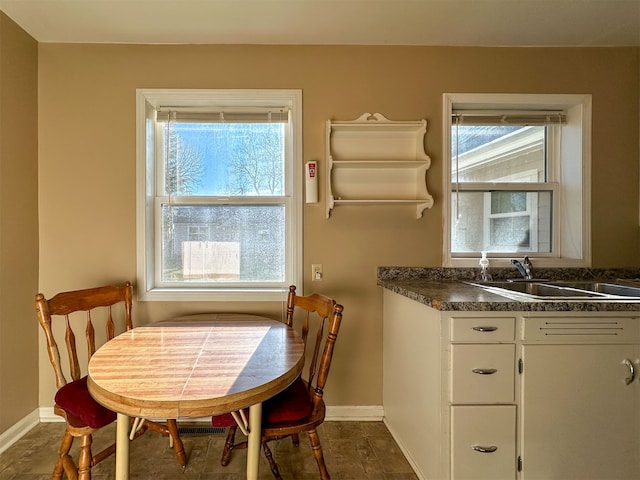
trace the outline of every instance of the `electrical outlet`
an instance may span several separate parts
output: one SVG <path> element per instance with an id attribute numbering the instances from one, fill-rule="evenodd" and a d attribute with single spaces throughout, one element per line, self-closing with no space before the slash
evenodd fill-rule
<path id="1" fill-rule="evenodd" d="M 312 277 L 312 281 L 318 281 L 322 280 L 323 277 L 322 266 L 321 264 L 312 264 L 311 269 Z"/>

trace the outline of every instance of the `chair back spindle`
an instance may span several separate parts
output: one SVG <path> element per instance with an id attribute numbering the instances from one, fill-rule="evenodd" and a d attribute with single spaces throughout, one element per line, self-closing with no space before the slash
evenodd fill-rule
<path id="1" fill-rule="evenodd" d="M 69 316 L 70 315 L 65 315 L 65 342 L 69 358 L 71 382 L 80 379 L 81 373 L 76 345 L 76 339 Z M 63 374 L 64 384 L 67 383 Z M 61 384 L 57 386 L 60 388 Z"/>

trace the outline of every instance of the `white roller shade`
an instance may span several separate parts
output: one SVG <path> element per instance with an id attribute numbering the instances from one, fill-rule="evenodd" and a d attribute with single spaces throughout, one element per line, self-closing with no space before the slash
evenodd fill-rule
<path id="1" fill-rule="evenodd" d="M 156 118 L 158 122 L 165 122 L 169 121 L 176 122 L 201 123 L 287 123 L 289 120 L 289 109 L 282 107 L 247 109 L 218 109 L 214 110 L 195 107 L 191 108 L 185 107 L 163 107 L 157 110 Z"/>
<path id="2" fill-rule="evenodd" d="M 567 123 L 565 111 L 517 110 L 476 110 L 454 109 L 452 112 L 452 123 L 463 125 L 514 125 L 537 126 L 562 125 Z"/>

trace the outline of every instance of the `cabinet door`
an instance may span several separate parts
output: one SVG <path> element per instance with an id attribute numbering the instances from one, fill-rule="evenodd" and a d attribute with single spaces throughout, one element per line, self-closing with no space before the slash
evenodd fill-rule
<path id="1" fill-rule="evenodd" d="M 638 371 L 640 352 L 639 346 L 621 345 L 528 345 L 523 347 L 524 367 L 522 377 L 521 444 L 522 480 L 637 480 L 640 476 L 640 383 L 637 373 L 634 381 L 627 386 L 625 379 L 630 378 L 630 369 L 624 361 L 631 360 Z"/>

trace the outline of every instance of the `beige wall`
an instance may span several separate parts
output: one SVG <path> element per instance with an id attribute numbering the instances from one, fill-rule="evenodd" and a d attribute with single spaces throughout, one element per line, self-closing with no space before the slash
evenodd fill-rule
<path id="1" fill-rule="evenodd" d="M 324 183 L 324 122 L 328 119 L 352 120 L 365 112 L 380 112 L 392 120 L 428 119 L 426 149 L 432 160 L 427 184 L 437 203 L 417 221 L 410 207 L 337 207 L 326 221 L 323 187 L 318 205 L 305 205 L 304 242 L 305 292 L 316 290 L 336 297 L 346 308 L 327 395 L 330 405 L 381 405 L 381 292 L 376 285 L 377 265 L 439 266 L 441 262 L 442 136 L 441 108 L 443 92 L 574 93 L 593 95 L 593 266 L 638 266 L 638 162 L 639 48 L 524 48 L 370 47 L 303 46 L 156 46 L 40 44 L 39 48 L 40 222 L 40 289 L 44 293 L 136 278 L 135 209 L 135 88 L 302 88 L 304 112 L 304 161 L 320 159 L 320 182 Z M 281 304 L 138 303 L 134 309 L 139 324 L 187 312 L 236 310 L 281 316 Z M 40 405 L 51 405 L 54 382 L 41 344 Z M 310 263 L 324 264 L 324 281 L 310 282 Z"/>
<path id="2" fill-rule="evenodd" d="M 0 11 L 0 434 L 38 408 L 38 360 L 37 323 L 34 310 L 34 293 L 38 286 L 37 142 L 37 43 Z"/>

